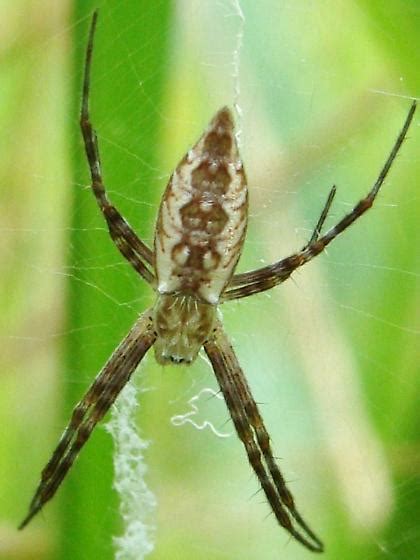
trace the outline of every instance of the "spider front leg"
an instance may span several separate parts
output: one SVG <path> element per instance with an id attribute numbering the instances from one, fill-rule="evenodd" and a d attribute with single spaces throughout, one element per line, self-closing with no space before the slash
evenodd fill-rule
<path id="1" fill-rule="evenodd" d="M 28 514 L 22 522 L 18 529 L 23 529 L 30 521 L 54 495 L 76 458 L 97 424 L 107 412 L 148 350 L 154 343 L 156 336 L 153 329 L 149 310 L 140 317 L 109 359 L 83 398 L 74 409 L 70 421 L 61 438 L 51 458 L 43 470 L 41 476 L 41 480 L 30 505 Z"/>
<path id="2" fill-rule="evenodd" d="M 236 275 L 232 279 L 222 297 L 223 301 L 245 297 L 270 289 L 288 279 L 295 270 L 311 260 L 320 253 L 341 233 L 364 214 L 372 206 L 381 187 L 402 145 L 412 121 L 416 108 L 416 100 L 411 106 L 403 126 L 391 151 L 376 181 L 366 197 L 359 201 L 350 213 L 344 216 L 337 224 L 320 237 L 321 229 L 335 193 L 335 186 L 331 191 L 317 225 L 310 240 L 301 251 L 271 265 L 252 271 Z"/>
<path id="3" fill-rule="evenodd" d="M 210 360 L 238 435 L 245 447 L 249 461 L 259 480 L 266 497 L 279 524 L 283 527 L 298 541 L 313 552 L 322 552 L 324 548 L 323 544 L 302 518 L 295 507 L 294 500 L 276 463 L 271 449 L 269 436 L 238 361 L 220 323 L 218 323 L 212 337 L 203 345 Z"/>
<path id="4" fill-rule="evenodd" d="M 80 124 L 91 175 L 91 186 L 99 207 L 107 223 L 111 237 L 119 250 L 141 276 L 150 284 L 154 285 L 155 281 L 154 273 L 149 269 L 153 266 L 153 253 L 136 234 L 109 199 L 102 178 L 100 158 L 97 136 L 90 121 L 89 103 L 90 83 L 90 76 L 94 35 L 96 27 L 98 13 L 95 11 L 92 18 L 86 54 L 83 87 Z"/>

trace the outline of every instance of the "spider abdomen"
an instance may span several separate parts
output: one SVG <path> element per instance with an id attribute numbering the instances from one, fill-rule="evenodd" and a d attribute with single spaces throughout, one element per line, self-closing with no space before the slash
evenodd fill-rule
<path id="1" fill-rule="evenodd" d="M 235 137 L 231 112 L 228 108 L 222 108 L 213 118 L 204 134 L 178 165 L 170 180 L 162 200 L 158 217 L 155 238 L 155 264 L 158 292 L 162 294 L 174 293 L 190 295 L 203 302 L 217 304 L 221 293 L 228 283 L 239 259 L 244 239 L 247 222 L 248 198 L 246 180 Z"/>

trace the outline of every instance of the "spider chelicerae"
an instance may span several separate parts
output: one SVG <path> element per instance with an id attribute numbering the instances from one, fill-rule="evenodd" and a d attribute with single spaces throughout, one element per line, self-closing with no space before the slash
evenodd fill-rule
<path id="1" fill-rule="evenodd" d="M 110 236 L 121 253 L 157 293 L 156 304 L 141 315 L 111 356 L 73 412 L 69 423 L 41 476 L 41 480 L 20 528 L 24 528 L 29 522 L 54 495 L 93 430 L 109 409 L 149 349 L 154 346 L 156 360 L 161 364 L 193 363 L 202 346 L 211 363 L 237 433 L 245 448 L 248 458 L 277 521 L 298 541 L 313 552 L 323 552 L 323 544 L 298 512 L 294 499 L 274 458 L 268 433 L 256 403 L 217 313 L 218 304 L 265 291 L 287 280 L 294 271 L 321 253 L 327 245 L 371 207 L 401 147 L 414 115 L 416 103 L 412 104 L 402 129 L 374 185 L 365 197 L 333 227 L 323 234 L 322 229 L 336 191 L 332 188 L 309 242 L 299 251 L 271 265 L 249 272 L 234 274 L 245 238 L 248 213 L 248 195 L 246 178 L 235 137 L 232 113 L 226 106 L 218 111 L 197 143 L 188 151 L 171 176 L 161 202 L 156 225 L 153 251 L 139 238 L 109 199 L 103 182 L 97 138 L 90 120 L 89 103 L 90 79 L 93 43 L 97 20 L 95 11 L 91 24 L 86 54 L 80 123 L 91 176 L 91 186 L 99 207 L 108 225 Z"/>

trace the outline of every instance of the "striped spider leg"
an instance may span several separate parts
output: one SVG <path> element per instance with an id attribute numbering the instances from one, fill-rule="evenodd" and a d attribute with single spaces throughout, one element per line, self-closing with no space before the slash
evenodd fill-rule
<path id="1" fill-rule="evenodd" d="M 279 524 L 287 530 L 295 539 L 314 552 L 323 552 L 323 544 L 303 519 L 296 508 L 292 494 L 288 489 L 284 478 L 274 458 L 270 443 L 270 438 L 248 384 L 230 343 L 218 320 L 212 337 L 203 345 L 212 365 L 218 382 L 231 415 L 236 431 L 246 450 L 251 465 L 258 478 L 270 506 Z"/>
<path id="2" fill-rule="evenodd" d="M 371 206 L 402 144 L 414 114 L 415 104 L 411 107 L 403 128 L 372 190 L 333 228 L 321 235 L 322 228 L 335 194 L 335 186 L 331 191 L 310 240 L 301 251 L 268 267 L 234 276 L 245 238 L 248 216 L 248 193 L 245 173 L 236 142 L 232 114 L 226 106 L 217 112 L 200 138 L 179 163 L 169 181 L 161 202 L 156 224 L 153 251 L 143 243 L 108 198 L 102 176 L 97 137 L 90 120 L 89 107 L 90 75 L 94 36 L 97 19 L 96 11 L 91 24 L 86 54 L 80 123 L 91 176 L 91 186 L 114 243 L 138 274 L 152 286 L 157 295 L 154 307 L 142 314 L 114 352 L 76 408 L 50 460 L 42 472 L 40 482 L 27 514 L 19 528 L 25 527 L 55 493 L 96 425 L 107 412 L 148 350 L 153 346 L 157 362 L 163 365 L 193 362 L 203 346 L 211 363 L 239 438 L 243 443 L 249 460 L 278 523 L 293 537 L 311 551 L 320 552 L 324 549 L 322 542 L 309 527 L 296 508 L 294 499 L 274 458 L 268 433 L 242 370 L 217 315 L 218 305 L 227 300 L 240 298 L 269 289 L 289 278 L 293 271 L 313 258 Z"/>
<path id="3" fill-rule="evenodd" d="M 352 211 L 347 214 L 333 227 L 327 231 L 324 235 L 320 236 L 322 227 L 336 192 L 336 186 L 332 188 L 320 218 L 308 243 L 297 253 L 287 257 L 273 264 L 250 272 L 234 275 L 227 289 L 222 296 L 223 301 L 241 298 L 270 289 L 288 279 L 295 270 L 311 260 L 323 251 L 329 243 L 372 207 L 376 197 L 389 172 L 406 136 L 416 110 L 416 101 L 413 101 L 402 128 L 394 144 L 388 157 L 375 182 L 368 194 L 356 204 Z"/>
<path id="4" fill-rule="evenodd" d="M 156 338 L 152 324 L 151 311 L 149 310 L 140 316 L 99 373 L 83 398 L 74 409 L 70 421 L 49 461 L 43 470 L 41 476 L 41 480 L 30 505 L 28 514 L 18 528 L 23 529 L 30 521 L 54 495 L 83 446 L 86 442 L 97 424 L 107 412 L 148 350 L 153 344 Z"/>

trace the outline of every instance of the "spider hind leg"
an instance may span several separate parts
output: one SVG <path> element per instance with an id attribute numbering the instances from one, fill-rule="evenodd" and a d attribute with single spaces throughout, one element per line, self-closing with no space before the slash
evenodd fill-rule
<path id="1" fill-rule="evenodd" d="M 413 101 L 400 132 L 375 182 L 366 196 L 357 203 L 354 208 L 325 233 L 321 235 L 321 230 L 335 193 L 335 186 L 330 192 L 329 196 L 310 240 L 300 251 L 265 267 L 251 271 L 234 275 L 222 296 L 223 301 L 247 297 L 253 294 L 268 290 L 287 280 L 297 268 L 299 268 L 321 253 L 332 241 L 371 208 L 401 148 L 411 124 L 416 110 L 416 101 Z"/>
<path id="2" fill-rule="evenodd" d="M 94 38 L 98 15 L 96 10 L 92 18 L 86 52 L 82 96 L 82 101 L 80 117 L 80 125 L 85 147 L 85 151 L 89 166 L 91 178 L 91 186 L 98 205 L 107 223 L 110 235 L 114 243 L 120 252 L 132 266 L 147 282 L 153 286 L 155 282 L 155 276 L 153 272 L 154 255 L 152 251 L 138 236 L 113 204 L 109 200 L 102 176 L 100 157 L 97 135 L 91 123 L 89 106 L 90 92 L 90 79 Z"/>

